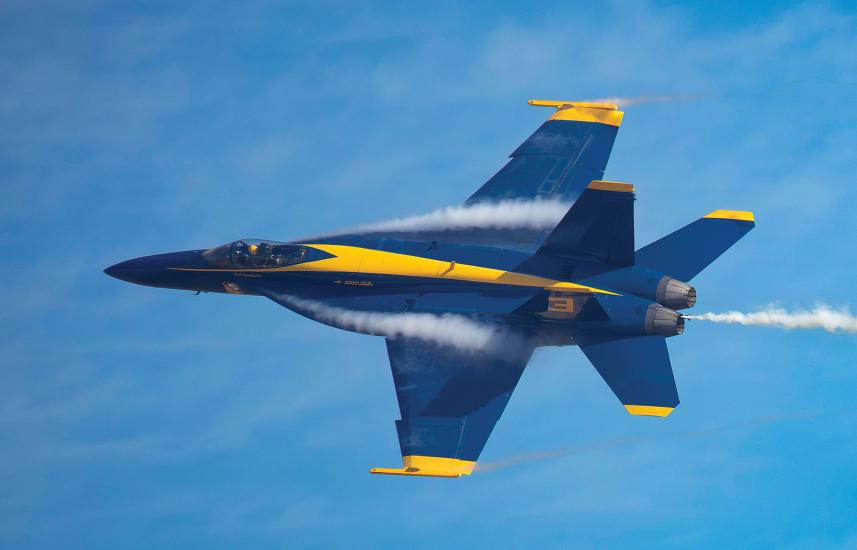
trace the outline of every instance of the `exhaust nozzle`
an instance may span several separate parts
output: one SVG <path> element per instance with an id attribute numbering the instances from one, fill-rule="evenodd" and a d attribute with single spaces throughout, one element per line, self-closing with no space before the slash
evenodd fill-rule
<path id="1" fill-rule="evenodd" d="M 650 304 L 646 313 L 645 326 L 645 331 L 647 334 L 664 336 L 668 337 L 678 335 L 684 333 L 685 320 L 680 314 L 659 304 Z"/>
<path id="2" fill-rule="evenodd" d="M 697 297 L 696 289 L 688 284 L 665 275 L 659 282 L 656 292 L 656 301 L 660 304 L 668 308 L 678 310 L 694 307 Z"/>

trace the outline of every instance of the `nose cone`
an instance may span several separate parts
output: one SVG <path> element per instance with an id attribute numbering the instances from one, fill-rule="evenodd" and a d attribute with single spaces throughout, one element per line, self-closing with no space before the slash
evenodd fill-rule
<path id="1" fill-rule="evenodd" d="M 119 280 L 147 286 L 177 288 L 184 288 L 184 285 L 179 285 L 180 279 L 185 270 L 204 267 L 204 263 L 201 257 L 201 251 L 194 250 L 141 257 L 121 262 L 104 269 L 104 273 Z"/>
<path id="2" fill-rule="evenodd" d="M 130 282 L 135 282 L 128 279 L 136 272 L 135 262 L 138 260 L 128 260 L 126 261 L 120 262 L 104 269 L 104 273 L 117 279 Z"/>

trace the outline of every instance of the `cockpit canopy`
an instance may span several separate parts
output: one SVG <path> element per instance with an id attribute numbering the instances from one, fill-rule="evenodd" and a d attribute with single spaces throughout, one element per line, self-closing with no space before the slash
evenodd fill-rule
<path id="1" fill-rule="evenodd" d="M 215 267 L 245 269 L 273 269 L 326 258 L 332 256 L 322 251 L 305 246 L 258 239 L 244 239 L 207 250 L 202 255 L 209 264 Z"/>

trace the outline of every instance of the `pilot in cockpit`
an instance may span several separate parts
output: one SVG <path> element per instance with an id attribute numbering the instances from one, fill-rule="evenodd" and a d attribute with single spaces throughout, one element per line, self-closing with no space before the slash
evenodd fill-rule
<path id="1" fill-rule="evenodd" d="M 239 240 L 232 243 L 205 251 L 203 255 L 211 265 L 222 267 L 254 268 L 259 269 L 284 267 L 304 262 L 310 255 L 310 251 L 307 247 L 282 243 L 272 244 L 268 242 Z"/>

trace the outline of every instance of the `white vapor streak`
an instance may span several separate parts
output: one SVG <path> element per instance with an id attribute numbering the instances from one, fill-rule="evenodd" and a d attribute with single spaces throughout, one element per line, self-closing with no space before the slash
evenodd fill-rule
<path id="1" fill-rule="evenodd" d="M 629 106 L 648 103 L 666 103 L 682 101 L 689 101 L 696 98 L 696 96 L 680 95 L 675 96 L 649 96 L 627 97 L 609 97 L 592 100 L 592 102 L 607 103 L 612 103 L 617 105 L 617 107 L 622 108 Z"/>
<path id="2" fill-rule="evenodd" d="M 508 200 L 494 203 L 481 203 L 443 208 L 425 214 L 401 218 L 358 226 L 346 232 L 406 231 L 446 230 L 466 228 L 511 228 L 548 229 L 554 227 L 567 212 L 569 206 L 560 202 L 547 200 Z"/>
<path id="3" fill-rule="evenodd" d="M 307 314 L 320 321 L 348 330 L 394 338 L 399 337 L 414 338 L 468 350 L 484 349 L 496 332 L 492 327 L 471 320 L 463 316 L 451 314 L 436 315 L 425 313 L 385 313 L 356 311 L 333 307 L 314 301 L 281 295 L 277 298 L 301 312 Z"/>
<path id="4" fill-rule="evenodd" d="M 686 315 L 685 318 L 710 321 L 720 323 L 734 323 L 748 325 L 772 326 L 789 330 L 794 329 L 810 329 L 821 328 L 832 333 L 840 331 L 852 333 L 857 333 L 857 316 L 851 315 L 847 305 L 838 310 L 823 304 L 811 310 L 802 310 L 791 312 L 771 306 L 764 310 L 750 313 L 731 311 L 724 313 L 708 313 L 693 315 Z"/>

